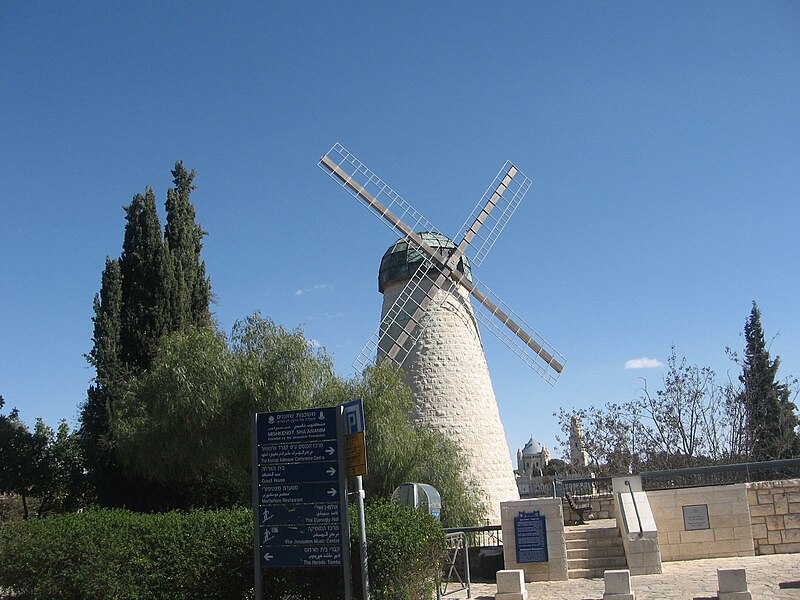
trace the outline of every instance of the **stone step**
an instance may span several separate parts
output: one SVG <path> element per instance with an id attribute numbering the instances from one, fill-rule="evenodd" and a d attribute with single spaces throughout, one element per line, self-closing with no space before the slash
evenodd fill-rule
<path id="1" fill-rule="evenodd" d="M 591 558 L 601 553 L 596 550 L 598 549 L 579 548 L 567 550 L 567 559 L 582 559 Z M 618 546 L 610 546 L 602 549 L 602 555 L 616 557 L 620 556 L 625 557 L 624 548 L 621 544 Z"/>
<path id="2" fill-rule="evenodd" d="M 591 539 L 572 539 L 566 541 L 566 546 L 568 550 L 572 549 L 576 550 L 581 549 L 594 549 L 614 547 L 622 547 L 622 538 L 593 538 Z"/>
<path id="3" fill-rule="evenodd" d="M 620 537 L 619 529 L 615 527 L 610 527 L 606 528 L 593 528 L 569 529 L 565 530 L 565 537 L 567 540 L 574 539 L 599 538 L 614 537 Z"/>
<path id="4" fill-rule="evenodd" d="M 607 569 L 619 569 L 626 568 L 627 564 L 625 556 L 597 556 L 592 558 L 570 559 L 567 560 L 568 570 L 573 570 L 598 569 L 602 570 Z"/>
<path id="5" fill-rule="evenodd" d="M 568 570 L 568 579 L 589 578 L 602 578 L 604 575 L 604 569 L 575 569 L 571 570 Z"/>

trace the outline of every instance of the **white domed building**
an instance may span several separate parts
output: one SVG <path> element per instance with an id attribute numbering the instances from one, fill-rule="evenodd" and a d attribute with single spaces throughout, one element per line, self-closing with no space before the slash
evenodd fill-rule
<path id="1" fill-rule="evenodd" d="M 550 458 L 550 452 L 548 448 L 540 443 L 532 436 L 523 448 L 518 450 L 517 455 L 517 468 L 515 471 L 517 487 L 521 497 L 530 497 L 536 492 L 546 483 L 544 480 L 544 473 Z"/>

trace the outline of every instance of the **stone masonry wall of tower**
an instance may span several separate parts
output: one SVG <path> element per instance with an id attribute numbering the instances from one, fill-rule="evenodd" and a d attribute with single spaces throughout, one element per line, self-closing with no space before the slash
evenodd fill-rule
<path id="1" fill-rule="evenodd" d="M 462 446 L 468 461 L 466 471 L 482 489 L 489 503 L 489 521 L 499 523 L 500 513 L 499 502 L 519 499 L 506 439 L 473 311 L 467 294 L 462 290 L 451 293 L 438 290 L 433 303 L 441 303 L 435 311 L 429 311 L 423 321 L 423 330 L 420 338 L 403 366 L 408 384 L 413 392 L 416 412 L 414 418 L 439 430 Z M 391 281 L 384 289 L 382 318 L 401 292 L 407 280 Z"/>

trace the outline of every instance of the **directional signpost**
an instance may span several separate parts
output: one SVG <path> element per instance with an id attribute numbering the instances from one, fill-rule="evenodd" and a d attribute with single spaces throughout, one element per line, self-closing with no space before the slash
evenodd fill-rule
<path id="1" fill-rule="evenodd" d="M 254 414 L 253 426 L 252 470 L 253 474 L 254 542 L 257 600 L 261 599 L 261 569 L 275 567 L 342 567 L 344 571 L 345 598 L 351 599 L 349 544 L 349 523 L 347 511 L 346 461 L 343 446 L 343 408 L 338 407 Z"/>

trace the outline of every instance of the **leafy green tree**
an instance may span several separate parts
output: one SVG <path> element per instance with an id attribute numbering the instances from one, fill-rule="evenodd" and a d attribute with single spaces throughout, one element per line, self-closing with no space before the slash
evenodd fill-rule
<path id="1" fill-rule="evenodd" d="M 364 404 L 368 473 L 364 478 L 364 486 L 368 498 L 388 498 L 402 482 L 416 482 L 431 484 L 440 492 L 442 499 L 441 522 L 446 526 L 481 526 L 487 508 L 485 500 L 477 484 L 466 475 L 466 458 L 463 450 L 457 443 L 437 431 L 425 426 L 414 426 L 409 416 L 412 411 L 412 393 L 406 384 L 403 371 L 389 361 L 380 361 L 378 365 L 368 368 L 362 375 L 349 380 L 337 379 L 329 390 L 329 403 L 335 404 L 361 398 Z"/>
<path id="2" fill-rule="evenodd" d="M 364 479 L 368 497 L 389 497 L 398 484 L 409 480 L 433 484 L 443 496 L 442 521 L 454 525 L 479 524 L 484 509 L 475 486 L 464 479 L 464 455 L 455 443 L 428 428 L 414 427 L 409 417 L 412 396 L 399 369 L 387 363 L 369 370 L 361 377 L 346 381 L 333 375 L 331 359 L 321 350 L 314 350 L 300 330 L 289 331 L 256 313 L 237 323 L 229 340 L 211 328 L 192 328 L 166 336 L 151 369 L 133 379 L 114 414 L 113 429 L 124 464 L 140 475 L 163 481 L 194 482 L 194 505 L 247 504 L 249 500 L 250 419 L 253 413 L 327 406 L 358 398 L 364 401 L 370 471 Z"/>
<path id="3" fill-rule="evenodd" d="M 646 380 L 637 398 L 624 403 L 609 403 L 604 406 L 570 411 L 561 410 L 558 415 L 563 434 L 562 446 L 568 438 L 573 415 L 578 417 L 583 426 L 590 469 L 600 474 L 616 475 L 645 470 L 662 470 L 731 462 L 741 459 L 741 440 L 742 414 L 732 385 L 718 383 L 715 372 L 710 368 L 689 364 L 685 356 L 679 359 L 673 347 L 669 356 L 661 387 L 653 394 L 649 391 Z"/>
<path id="4" fill-rule="evenodd" d="M 209 303 L 211 298 L 210 284 L 200 257 L 204 232 L 195 222 L 195 211 L 190 201 L 195 171 L 188 172 L 179 161 L 172 172 L 175 187 L 167 193 L 167 223 L 163 236 L 153 190 L 148 187 L 144 195 L 138 193 L 125 208 L 126 223 L 121 257 L 116 260 L 106 259 L 100 291 L 94 301 L 94 325 L 93 346 L 87 357 L 96 370 L 96 376 L 81 411 L 81 446 L 101 505 L 151 509 L 157 508 L 158 499 L 174 493 L 181 494 L 180 490 L 154 489 L 149 481 L 136 479 L 124 469 L 118 460 L 115 438 L 110 426 L 116 406 L 127 383 L 131 378 L 149 369 L 157 352 L 161 338 L 167 333 L 194 325 L 208 326 L 211 322 Z"/>
<path id="5" fill-rule="evenodd" d="M 3 459 L 0 463 L 0 491 L 14 493 L 20 496 L 23 508 L 23 518 L 28 519 L 31 512 L 30 499 L 35 498 L 38 502 L 37 516 L 49 513 L 76 509 L 86 502 L 86 482 L 77 438 L 63 420 L 59 425 L 57 433 L 38 418 L 32 432 L 21 419 L 17 409 L 12 409 L 8 415 L 0 415 L 0 455 Z M 0 409 L 5 401 L 0 396 Z"/>
<path id="6" fill-rule="evenodd" d="M 23 509 L 23 518 L 28 520 L 30 512 L 28 500 L 35 475 L 33 437 L 28 428 L 20 418 L 18 409 L 13 408 L 8 415 L 0 415 L 0 454 L 3 458 L 0 462 L 0 491 L 18 494 L 21 498 Z M 4 399 L 0 395 L 0 409 L 5 405 Z"/>
<path id="7" fill-rule="evenodd" d="M 553 458 L 548 463 L 545 470 L 545 475 L 550 476 L 554 476 L 570 474 L 572 471 L 572 467 L 567 463 L 561 459 Z"/>
<path id="8" fill-rule="evenodd" d="M 776 380 L 780 362 L 780 357 L 772 359 L 766 346 L 759 308 L 754 300 L 750 315 L 744 327 L 745 346 L 744 355 L 741 360 L 742 372 L 739 379 L 743 386 L 740 399 L 745 408 L 748 438 L 751 459 L 758 461 L 793 457 L 800 454 L 800 439 L 797 432 L 798 420 L 794 403 L 790 399 L 790 388 L 788 383 Z"/>
<path id="9" fill-rule="evenodd" d="M 274 411 L 321 405 L 320 394 L 332 372 L 330 358 L 312 349 L 300 331 L 289 331 L 255 314 L 235 324 L 229 343 L 219 332 L 208 327 L 187 329 L 166 337 L 151 369 L 134 378 L 118 405 L 113 422 L 113 430 L 121 456 L 127 466 L 140 476 L 164 482 L 180 482 L 181 487 L 194 486 L 194 505 L 249 503 L 250 420 L 253 411 Z"/>

